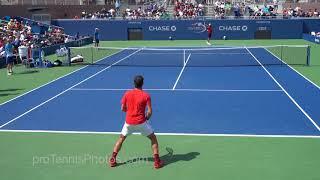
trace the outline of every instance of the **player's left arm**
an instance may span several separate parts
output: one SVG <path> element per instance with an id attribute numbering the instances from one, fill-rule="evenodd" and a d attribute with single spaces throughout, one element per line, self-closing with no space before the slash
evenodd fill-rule
<path id="1" fill-rule="evenodd" d="M 152 98 L 148 97 L 147 102 L 147 108 L 146 119 L 149 120 L 150 119 L 152 115 L 152 110 L 151 99 Z"/>

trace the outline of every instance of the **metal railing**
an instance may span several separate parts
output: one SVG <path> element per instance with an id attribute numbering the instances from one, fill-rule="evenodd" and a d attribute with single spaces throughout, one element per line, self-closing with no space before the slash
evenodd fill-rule
<path id="1" fill-rule="evenodd" d="M 0 0 L 0 5 L 93 5 L 96 3 L 92 0 Z"/>
<path id="2" fill-rule="evenodd" d="M 281 15 L 278 15 L 276 16 L 230 16 L 221 17 L 207 16 L 188 17 L 186 18 L 178 18 L 171 16 L 164 19 L 167 20 L 179 20 L 183 21 L 192 20 L 202 20 L 200 21 L 209 20 L 229 20 L 233 19 L 238 20 L 264 20 L 283 19 L 320 19 L 320 17 L 293 17 Z M 76 22 L 77 21 L 96 20 L 108 21 L 117 20 L 132 20 L 129 18 L 125 18 L 117 16 L 117 17 L 110 18 L 106 19 L 104 18 L 98 19 L 100 18 L 93 19 L 89 18 L 87 19 L 76 19 Z M 147 17 L 139 17 L 134 20 L 163 20 L 163 18 Z M 74 21 L 75 19 L 59 19 L 57 20 L 64 21 Z"/>

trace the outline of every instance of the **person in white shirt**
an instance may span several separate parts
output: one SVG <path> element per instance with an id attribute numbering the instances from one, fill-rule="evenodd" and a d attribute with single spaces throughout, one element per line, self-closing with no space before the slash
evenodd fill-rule
<path id="1" fill-rule="evenodd" d="M 20 40 L 22 43 L 25 39 L 25 33 L 23 33 L 25 32 L 21 33 L 20 38 Z"/>
<path id="2" fill-rule="evenodd" d="M 319 11 L 318 13 L 317 9 L 315 9 L 313 14 L 315 18 L 316 17 L 319 17 Z"/>
<path id="3" fill-rule="evenodd" d="M 27 60 L 28 52 L 28 47 L 25 46 L 25 43 L 22 44 L 22 45 L 18 47 L 18 52 L 21 62 L 23 63 Z"/>

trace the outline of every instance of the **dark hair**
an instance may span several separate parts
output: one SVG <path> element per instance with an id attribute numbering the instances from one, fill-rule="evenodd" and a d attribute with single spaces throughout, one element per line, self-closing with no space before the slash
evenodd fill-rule
<path id="1" fill-rule="evenodd" d="M 134 80 L 134 84 L 135 88 L 142 88 L 144 79 L 143 76 L 139 75 L 138 75 L 136 76 L 135 76 Z"/>

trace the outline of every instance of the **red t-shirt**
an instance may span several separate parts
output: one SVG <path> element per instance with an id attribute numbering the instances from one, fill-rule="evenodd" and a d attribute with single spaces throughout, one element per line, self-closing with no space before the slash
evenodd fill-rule
<path id="1" fill-rule="evenodd" d="M 151 99 L 149 94 L 142 90 L 138 89 L 132 89 L 134 90 L 130 90 L 125 93 L 121 101 L 122 104 L 127 107 L 126 116 L 126 123 L 132 125 L 136 125 L 144 123 L 146 120 L 145 113 L 146 107 L 149 103 L 151 106 Z"/>
<path id="2" fill-rule="evenodd" d="M 212 26 L 208 26 L 207 29 L 208 33 L 211 34 L 213 30 L 212 31 Z"/>

